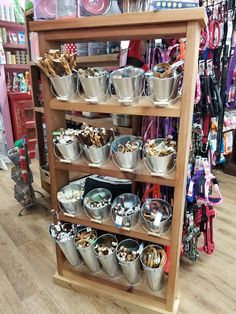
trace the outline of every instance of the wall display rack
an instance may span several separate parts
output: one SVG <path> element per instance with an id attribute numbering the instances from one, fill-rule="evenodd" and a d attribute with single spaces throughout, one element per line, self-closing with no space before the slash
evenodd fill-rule
<path id="1" fill-rule="evenodd" d="M 68 265 L 62 252 L 58 246 L 56 247 L 57 259 L 57 272 L 54 277 L 55 282 L 69 288 L 90 294 L 99 294 L 112 300 L 132 310 L 147 313 L 176 313 L 179 302 L 179 296 L 177 292 L 177 281 L 179 269 L 184 208 L 186 188 L 186 178 L 190 144 L 193 111 L 196 80 L 198 68 L 198 51 L 200 40 L 200 30 L 207 24 L 207 17 L 203 8 L 196 8 L 192 9 L 168 10 L 154 13 L 129 13 L 119 15 L 48 21 L 37 21 L 29 22 L 29 30 L 39 32 L 39 46 L 41 55 L 53 48 L 59 48 L 62 42 L 66 40 L 74 41 L 111 40 L 144 39 L 183 37 L 187 38 L 183 86 L 183 94 L 180 102 L 173 107 L 163 108 L 152 107 L 145 97 L 138 105 L 124 106 L 113 101 L 102 104 L 94 105 L 85 104 L 80 98 L 73 102 L 61 102 L 55 99 L 51 93 L 49 81 L 46 76 L 42 75 L 42 83 L 44 94 L 44 109 L 47 128 L 47 135 L 51 183 L 52 208 L 60 213 L 60 220 L 81 224 L 130 237 L 170 246 L 170 266 L 165 288 L 159 293 L 151 293 L 141 285 L 132 287 L 120 280 L 110 280 L 100 275 L 93 275 L 74 269 Z M 137 172 L 133 174 L 121 172 L 113 165 L 108 164 L 100 168 L 90 168 L 81 162 L 74 164 L 64 164 L 57 161 L 53 153 L 52 132 L 66 125 L 65 111 L 85 111 L 105 113 L 125 113 L 140 116 L 146 115 L 180 117 L 178 141 L 178 151 L 175 172 L 166 177 L 153 177 L 145 171 L 143 167 L 138 168 Z M 70 217 L 61 213 L 57 201 L 57 191 L 69 183 L 69 174 L 70 170 L 86 173 L 95 173 L 107 175 L 112 172 L 114 176 L 130 179 L 134 182 L 149 182 L 174 187 L 174 195 L 172 228 L 169 233 L 156 237 L 146 234 L 143 230 L 135 229 L 128 231 L 116 228 L 109 221 L 104 224 L 97 224 L 89 220 L 86 216 Z"/>

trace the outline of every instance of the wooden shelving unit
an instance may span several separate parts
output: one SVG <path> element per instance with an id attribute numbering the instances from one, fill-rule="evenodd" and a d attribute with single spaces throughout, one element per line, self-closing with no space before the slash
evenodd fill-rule
<path id="1" fill-rule="evenodd" d="M 152 242 L 171 246 L 169 273 L 164 291 L 161 296 L 152 293 L 143 287 L 131 287 L 117 280 L 111 280 L 85 272 L 81 269 L 77 270 L 69 267 L 59 247 L 56 248 L 57 256 L 57 273 L 54 277 L 55 282 L 67 287 L 90 294 L 100 294 L 110 298 L 121 306 L 125 306 L 135 311 L 149 313 L 172 313 L 177 312 L 179 301 L 177 290 L 177 282 L 181 247 L 182 227 L 185 199 L 186 179 L 190 142 L 196 79 L 198 63 L 198 50 L 200 39 L 200 29 L 206 25 L 207 18 L 203 8 L 190 9 L 169 10 L 152 13 L 133 13 L 120 15 L 92 17 L 80 19 L 29 22 L 30 30 L 39 32 L 40 53 L 42 54 L 53 48 L 58 48 L 64 40 L 115 40 L 187 37 L 182 99 L 173 106 L 168 108 L 154 108 L 145 97 L 139 104 L 128 106 L 119 105 L 113 98 L 108 99 L 106 103 L 95 105 L 86 104 L 79 97 L 72 102 L 60 102 L 52 97 L 48 80 L 44 75 L 42 81 L 45 100 L 45 115 L 47 127 L 47 138 L 49 149 L 50 174 L 53 179 L 51 187 L 52 207 L 58 211 L 62 220 L 87 225 L 98 229 Z M 180 118 L 176 170 L 166 177 L 153 177 L 142 164 L 134 173 L 128 173 L 122 172 L 111 162 L 100 168 L 92 168 L 81 161 L 71 164 L 60 163 L 54 156 L 52 141 L 52 131 L 65 126 L 66 119 L 65 111 L 87 111 L 105 113 L 114 113 L 131 114 L 135 116 L 167 116 Z M 128 178 L 134 181 L 155 183 L 174 187 L 174 197 L 172 227 L 171 231 L 166 234 L 157 237 L 147 233 L 139 226 L 131 230 L 117 229 L 111 220 L 99 224 L 89 219 L 86 215 L 71 217 L 60 212 L 57 201 L 57 191 L 69 182 L 69 170 L 116 176 L 120 178 Z"/>
<path id="2" fill-rule="evenodd" d="M 20 71 L 18 70 L 24 71 L 29 70 L 29 65 L 27 64 L 5 64 L 4 66 L 6 71 L 7 70 L 16 70 Z"/>
<path id="3" fill-rule="evenodd" d="M 6 49 L 21 49 L 26 50 L 27 48 L 28 47 L 24 44 L 10 43 L 5 43 L 4 45 L 3 43 L 3 48 Z"/>

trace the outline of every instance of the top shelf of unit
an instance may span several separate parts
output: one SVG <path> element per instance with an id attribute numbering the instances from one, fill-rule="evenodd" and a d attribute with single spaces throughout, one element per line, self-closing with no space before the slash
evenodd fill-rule
<path id="1" fill-rule="evenodd" d="M 25 25 L 16 23 L 17 22 L 13 22 L 0 20 L 0 27 L 4 27 L 8 29 L 14 29 L 20 31 L 25 31 Z"/>
<path id="2" fill-rule="evenodd" d="M 190 22 L 197 22 L 201 27 L 205 27 L 207 23 L 207 16 L 204 8 L 192 8 L 190 9 L 164 10 L 156 12 L 138 13 L 130 13 L 102 16 L 98 16 L 78 18 L 44 21 L 33 21 L 29 23 L 30 31 L 45 32 L 45 36 L 44 39 L 50 41 L 87 40 L 110 39 L 119 40 L 126 39 L 149 38 L 168 37 L 185 37 L 187 30 L 187 24 Z"/>

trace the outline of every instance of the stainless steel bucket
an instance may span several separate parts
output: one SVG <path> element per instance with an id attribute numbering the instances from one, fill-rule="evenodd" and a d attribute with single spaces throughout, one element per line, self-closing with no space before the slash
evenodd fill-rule
<path id="1" fill-rule="evenodd" d="M 81 184 L 69 184 L 61 189 L 59 192 L 63 192 L 65 194 L 72 193 L 72 191 L 80 191 L 81 193 L 81 198 L 78 200 L 74 202 L 62 202 L 60 201 L 58 195 L 57 197 L 59 202 L 62 206 L 65 211 L 70 214 L 74 215 L 78 215 L 82 213 L 83 211 L 82 200 L 82 196 L 84 188 L 85 187 Z"/>
<path id="2" fill-rule="evenodd" d="M 76 247 L 83 259 L 85 263 L 90 270 L 95 273 L 100 271 L 101 269 L 100 265 L 93 248 L 93 243 L 91 243 L 90 246 L 84 248 L 79 246 L 76 246 Z M 87 228 L 86 228 L 79 231 L 78 234 L 82 232 L 87 231 Z M 93 230 L 93 231 L 97 238 L 97 234 L 95 230 Z M 76 236 L 75 237 L 76 239 Z"/>
<path id="3" fill-rule="evenodd" d="M 75 246 L 74 241 L 74 237 L 73 237 L 68 240 L 64 240 L 57 241 L 59 240 L 52 240 L 54 241 L 58 244 L 65 256 L 69 263 L 73 266 L 77 266 L 81 264 L 81 260 Z"/>
<path id="4" fill-rule="evenodd" d="M 135 194 L 129 193 L 125 193 L 116 197 L 112 204 L 111 215 L 114 222 L 117 226 L 118 227 L 123 227 L 131 228 L 136 225 L 139 221 L 140 217 L 140 212 L 141 202 L 139 198 Z M 122 216 L 122 223 L 118 226 L 117 223 L 117 217 L 115 213 L 115 206 L 119 204 L 121 204 L 121 197 L 125 196 L 124 197 L 124 204 L 125 208 L 130 208 L 134 206 L 140 207 L 132 214 L 127 216 Z"/>
<path id="5" fill-rule="evenodd" d="M 142 205 L 141 210 L 141 214 L 142 222 L 145 226 L 147 230 L 155 233 L 159 233 L 161 234 L 166 232 L 170 229 L 172 220 L 172 208 L 170 204 L 164 200 L 160 199 L 156 198 L 158 199 L 150 199 L 148 200 Z M 157 201 L 162 205 L 166 206 L 168 209 L 168 215 L 166 219 L 161 220 L 159 224 L 155 224 L 154 221 L 151 221 L 144 217 L 144 211 L 149 205 L 151 201 Z"/>
<path id="6" fill-rule="evenodd" d="M 112 119 L 113 123 L 114 126 L 123 127 L 131 127 L 132 123 L 132 119 L 130 115 L 116 114 L 111 114 Z"/>
<path id="7" fill-rule="evenodd" d="M 166 261 L 166 254 L 164 253 L 165 255 L 163 264 L 160 267 L 156 268 L 152 268 L 148 267 L 144 264 L 142 260 L 145 253 L 145 250 L 150 247 L 155 247 L 159 249 L 163 249 L 157 245 L 150 245 L 146 247 L 145 247 L 143 251 L 140 256 L 140 259 L 143 267 L 146 280 L 147 284 L 151 291 L 158 292 L 163 287 L 161 287 L 164 274 L 164 269 Z"/>
<path id="8" fill-rule="evenodd" d="M 55 96 L 61 100 L 65 100 L 64 101 L 71 99 L 77 92 L 77 78 L 75 75 L 71 74 L 72 75 L 69 75 L 61 77 L 60 76 L 54 77 L 50 77 L 50 80 L 52 84 L 54 91 L 55 89 L 56 94 Z"/>
<path id="9" fill-rule="evenodd" d="M 110 80 L 113 85 L 119 102 L 129 105 L 130 104 L 137 98 L 142 94 L 143 84 L 143 80 L 144 70 L 143 70 L 139 68 L 129 66 L 124 68 L 113 71 L 110 75 Z"/>
<path id="10" fill-rule="evenodd" d="M 116 257 L 116 250 L 109 255 L 100 256 L 95 252 L 95 253 L 98 259 L 99 257 L 100 262 L 102 265 L 103 269 L 107 275 L 111 278 L 115 278 L 119 276 L 119 266 L 118 261 Z M 103 243 L 105 240 L 111 243 L 112 242 L 118 242 L 117 238 L 114 235 L 110 234 L 104 234 L 97 239 L 93 246 L 93 247 L 97 244 Z"/>
<path id="11" fill-rule="evenodd" d="M 135 169 L 138 165 L 140 161 L 141 157 L 141 149 L 142 143 L 138 137 L 134 136 L 120 136 L 113 141 L 111 146 L 112 148 L 112 156 L 114 161 L 120 168 L 127 169 Z M 123 152 L 118 152 L 118 147 L 121 143 L 121 145 L 125 145 L 128 141 L 136 141 L 140 143 L 139 149 L 133 152 L 129 152 L 121 153 Z"/>
<path id="12" fill-rule="evenodd" d="M 76 141 L 71 143 L 65 144 L 55 144 L 60 153 L 66 161 L 67 160 L 74 162 L 77 158 L 78 159 L 80 153 L 79 152 L 79 141 Z"/>
<path id="13" fill-rule="evenodd" d="M 117 257 L 119 261 L 119 263 L 122 269 L 123 275 L 130 285 L 136 285 L 141 279 L 141 267 L 140 262 L 139 255 L 137 256 L 135 260 L 131 261 L 124 262 L 119 259 L 118 255 L 117 253 Z M 139 249 L 139 243 L 136 241 L 131 239 L 127 239 L 120 242 L 117 248 L 117 252 L 118 252 L 120 247 L 123 246 L 129 249 L 129 251 L 138 251 Z"/>
<path id="14" fill-rule="evenodd" d="M 153 173 L 157 173 L 164 174 L 169 172 L 173 169 L 175 160 L 174 159 L 175 153 L 173 153 L 167 156 L 151 156 L 146 153 L 145 149 L 144 147 L 145 161 L 147 166 Z M 157 145 L 161 143 L 161 142 L 165 140 L 162 138 L 160 139 L 155 139 L 155 141 Z"/>
<path id="15" fill-rule="evenodd" d="M 80 75 L 79 74 L 79 78 L 85 94 L 85 101 L 97 103 L 103 99 L 106 95 L 108 92 L 108 87 L 109 81 L 108 72 L 105 73 L 99 76 L 93 77 L 84 77 Z"/>
<path id="16" fill-rule="evenodd" d="M 94 189 L 87 193 L 85 197 L 84 198 L 84 204 L 85 210 L 87 210 L 94 219 L 103 220 L 107 218 L 110 214 L 111 202 L 106 205 L 102 207 L 93 208 L 86 205 L 85 202 L 86 198 L 90 198 L 91 199 L 97 194 L 101 194 L 101 198 L 105 193 L 105 197 L 109 198 L 110 200 L 112 199 L 112 195 L 110 191 L 104 188 L 96 188 L 98 189 Z"/>
<path id="17" fill-rule="evenodd" d="M 147 80 L 150 97 L 155 105 L 162 107 L 169 105 L 171 101 L 177 98 L 179 90 L 179 83 L 182 76 L 182 74 L 178 74 L 178 75 L 170 77 L 171 78 L 159 78 L 151 76 L 146 75 L 146 80 Z"/>
<path id="18" fill-rule="evenodd" d="M 101 147 L 90 146 L 90 147 L 83 145 L 82 147 L 84 151 L 85 155 L 85 158 L 89 163 L 94 164 L 102 165 L 106 163 L 109 160 L 110 156 L 110 147 L 111 147 L 110 143 L 107 144 Z"/>

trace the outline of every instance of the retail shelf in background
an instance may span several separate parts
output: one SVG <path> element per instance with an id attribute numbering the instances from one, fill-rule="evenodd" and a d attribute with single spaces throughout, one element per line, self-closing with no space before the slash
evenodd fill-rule
<path id="1" fill-rule="evenodd" d="M 19 70 L 24 71 L 29 70 L 29 65 L 27 64 L 4 64 L 5 71 L 6 70 Z"/>
<path id="2" fill-rule="evenodd" d="M 20 24 L 13 22 L 6 21 L 0 20 L 0 27 L 4 27 L 8 29 L 14 29 L 18 31 L 25 31 L 25 25 Z"/>
<path id="3" fill-rule="evenodd" d="M 3 46 L 4 49 L 22 49 L 26 50 L 27 48 L 28 47 L 24 44 L 12 43 L 4 43 Z"/>

